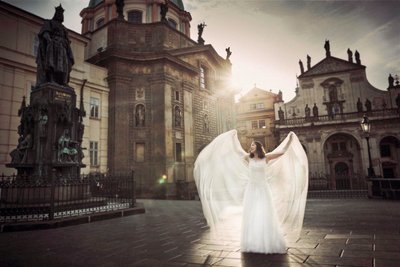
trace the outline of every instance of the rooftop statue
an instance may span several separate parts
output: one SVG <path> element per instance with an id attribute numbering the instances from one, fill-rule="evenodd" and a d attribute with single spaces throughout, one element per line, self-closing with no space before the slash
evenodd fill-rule
<path id="1" fill-rule="evenodd" d="M 299 62 L 301 73 L 302 75 L 304 72 L 304 68 L 303 64 L 301 60 L 299 60 Z"/>
<path id="2" fill-rule="evenodd" d="M 167 21 L 166 16 L 166 15 L 168 11 L 168 5 L 169 1 L 167 0 L 165 0 L 165 2 L 160 4 L 160 9 L 161 21 Z"/>
<path id="3" fill-rule="evenodd" d="M 348 61 L 352 63 L 353 63 L 353 55 L 352 51 L 348 48 L 347 52 L 348 56 Z"/>
<path id="4" fill-rule="evenodd" d="M 204 22 L 199 24 L 198 25 L 198 43 L 200 44 L 204 44 L 205 41 L 204 40 L 202 37 L 203 31 L 205 26 L 207 26 Z"/>
<path id="5" fill-rule="evenodd" d="M 355 53 L 355 56 L 356 64 L 361 65 L 360 55 L 358 51 L 356 49 Z"/>
<path id="6" fill-rule="evenodd" d="M 226 60 L 230 60 L 229 59 L 232 53 L 230 50 L 230 47 L 229 47 L 225 49 L 227 54 L 226 56 Z"/>
<path id="7" fill-rule="evenodd" d="M 326 57 L 330 57 L 331 55 L 330 49 L 330 45 L 329 40 L 325 40 L 325 44 L 324 47 L 326 51 Z"/>
<path id="8" fill-rule="evenodd" d="M 388 78 L 389 88 L 395 87 L 394 86 L 394 79 L 390 73 Z"/>
<path id="9" fill-rule="evenodd" d="M 118 19 L 123 20 L 124 20 L 123 10 L 124 4 L 124 0 L 116 0 L 115 3 L 117 11 L 118 17 Z"/>

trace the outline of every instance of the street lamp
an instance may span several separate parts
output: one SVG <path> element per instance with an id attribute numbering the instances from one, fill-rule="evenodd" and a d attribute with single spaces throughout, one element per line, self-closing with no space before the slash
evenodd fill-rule
<path id="1" fill-rule="evenodd" d="M 367 116 L 365 113 L 361 122 L 361 127 L 363 131 L 366 135 L 365 137 L 367 142 L 368 155 L 369 161 L 368 174 L 368 178 L 373 178 L 375 177 L 375 173 L 373 168 L 372 165 L 371 155 L 370 150 L 369 137 L 371 126 L 371 125 Z"/>

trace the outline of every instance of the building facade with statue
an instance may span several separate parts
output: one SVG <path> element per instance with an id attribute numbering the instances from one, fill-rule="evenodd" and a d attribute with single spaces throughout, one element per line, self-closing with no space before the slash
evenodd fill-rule
<path id="1" fill-rule="evenodd" d="M 189 33 L 191 16 L 185 9 L 181 0 L 168 1 L 167 7 L 164 1 L 116 1 L 91 1 L 87 8 L 82 10 L 82 34 L 91 39 L 86 52 L 86 60 L 91 63 L 106 68 L 108 72 L 106 78 L 110 89 L 109 98 L 108 166 L 111 174 L 123 174 L 135 171 L 137 189 L 140 194 L 150 195 L 188 197 L 187 193 L 194 190 L 193 173 L 194 161 L 200 150 L 219 134 L 234 127 L 234 92 L 228 86 L 228 80 L 231 73 L 231 64 L 228 57 L 221 57 L 210 44 L 205 44 L 202 36 L 204 25 L 199 25 L 198 43 L 191 39 Z"/>
<path id="2" fill-rule="evenodd" d="M 278 139 L 275 133 L 275 121 L 274 104 L 282 101 L 281 91 L 277 94 L 255 87 L 241 97 L 236 104 L 236 128 L 238 132 L 239 141 L 244 149 L 249 148 L 253 140 L 258 141 L 263 144 L 267 152 L 273 150 L 278 144 Z"/>
<path id="3" fill-rule="evenodd" d="M 37 69 L 36 58 L 39 47 L 38 33 L 46 20 L 4 2 L 0 2 L 0 50 L 0 120 L 1 124 L 0 133 L 0 174 L 10 175 L 17 172 L 14 168 L 8 168 L 4 165 L 18 160 L 10 156 L 17 146 L 21 143 L 19 125 L 21 126 L 21 113 L 26 105 L 32 102 L 31 93 L 37 86 Z M 108 85 L 105 79 L 107 69 L 85 62 L 85 48 L 89 45 L 90 39 L 68 29 L 68 34 L 74 59 L 74 63 L 69 79 L 69 85 L 75 91 L 70 94 L 76 96 L 76 106 L 70 109 L 81 107 L 80 98 L 80 91 L 83 90 L 83 109 L 87 112 L 83 120 L 84 130 L 82 139 L 83 165 L 87 166 L 82 169 L 82 173 L 97 172 L 107 172 L 108 98 Z M 42 119 L 47 116 L 37 116 L 33 114 L 34 123 L 41 122 L 37 125 L 46 125 L 47 121 Z M 57 153 L 57 140 L 54 140 L 52 152 Z M 35 130 L 36 135 L 40 135 L 45 138 L 46 134 Z M 19 163 L 30 160 L 22 156 Z M 38 148 L 33 148 L 33 151 L 39 152 Z M 76 135 L 70 137 L 77 139 Z M 58 99 L 64 95 L 61 94 Z"/>
<path id="4" fill-rule="evenodd" d="M 372 166 L 376 177 L 391 178 L 400 177 L 400 87 L 398 78 L 389 76 L 388 88 L 378 89 L 369 83 L 365 73 L 366 66 L 362 65 L 360 54 L 355 50 L 355 58 L 352 51 L 348 49 L 348 59 L 344 60 L 331 55 L 329 41 L 325 42 L 326 57 L 315 65 L 311 67 L 311 59 L 308 55 L 306 71 L 302 62 L 299 62 L 301 74 L 298 78 L 298 86 L 295 97 L 288 102 L 275 103 L 276 130 L 282 140 L 290 131 L 294 131 L 298 136 L 308 156 L 310 175 L 310 189 L 365 189 L 369 166 L 368 145 L 365 137 L 369 137 L 371 159 Z M 360 124 L 365 114 L 369 118 L 371 129 L 369 136 L 362 131 Z"/>

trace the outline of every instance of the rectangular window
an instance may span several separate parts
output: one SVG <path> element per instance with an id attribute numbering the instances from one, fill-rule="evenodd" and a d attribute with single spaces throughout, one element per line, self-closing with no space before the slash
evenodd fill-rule
<path id="1" fill-rule="evenodd" d="M 382 144 L 380 147 L 381 158 L 382 157 L 390 157 L 391 155 L 390 145 L 386 144 Z"/>
<path id="2" fill-rule="evenodd" d="M 129 11 L 128 14 L 128 21 L 133 23 L 140 24 L 142 23 L 142 12 L 137 10 L 132 10 L 134 11 Z"/>
<path id="3" fill-rule="evenodd" d="M 339 146 L 340 144 L 340 150 L 342 151 L 346 151 L 346 143 L 344 142 L 340 142 Z"/>
<path id="4" fill-rule="evenodd" d="M 180 100 L 180 96 L 179 91 L 175 91 L 175 100 L 178 101 Z"/>
<path id="5" fill-rule="evenodd" d="M 265 120 L 259 120 L 259 128 L 265 128 L 266 126 Z"/>
<path id="6" fill-rule="evenodd" d="M 338 143 L 332 143 L 332 151 L 338 151 L 339 149 Z"/>
<path id="7" fill-rule="evenodd" d="M 254 121 L 250 122 L 252 123 L 252 129 L 257 129 L 258 127 L 258 121 Z"/>
<path id="8" fill-rule="evenodd" d="M 206 70 L 202 65 L 200 68 L 200 89 L 206 89 Z"/>
<path id="9" fill-rule="evenodd" d="M 256 105 L 256 109 L 264 109 L 264 103 L 257 103 Z"/>
<path id="10" fill-rule="evenodd" d="M 99 118 L 99 99 L 97 98 L 91 97 L 90 100 L 90 117 L 93 118 Z"/>
<path id="11" fill-rule="evenodd" d="M 98 158 L 98 142 L 92 141 L 90 141 L 90 147 L 89 151 L 90 157 L 90 166 L 97 166 L 99 165 Z"/>
<path id="12" fill-rule="evenodd" d="M 108 20 L 109 22 L 112 18 L 112 5 L 109 5 L 108 8 Z"/>
<path id="13" fill-rule="evenodd" d="M 256 103 L 254 104 L 250 104 L 250 109 L 253 110 L 260 109 L 264 109 L 264 103 Z"/>
<path id="14" fill-rule="evenodd" d="M 176 143 L 175 146 L 175 160 L 178 162 L 182 162 L 182 144 L 180 143 Z"/>
<path id="15" fill-rule="evenodd" d="M 89 29 L 91 32 L 94 28 L 94 21 L 92 17 L 90 20 L 89 18 Z"/>
<path id="16" fill-rule="evenodd" d="M 145 153 L 145 144 L 143 143 L 136 143 L 135 146 L 136 147 L 135 156 L 136 162 L 144 162 L 145 158 L 144 155 L 145 155 L 144 151 Z"/>

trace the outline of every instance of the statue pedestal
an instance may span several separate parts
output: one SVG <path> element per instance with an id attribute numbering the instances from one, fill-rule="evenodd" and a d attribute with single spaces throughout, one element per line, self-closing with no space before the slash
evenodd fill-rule
<path id="1" fill-rule="evenodd" d="M 31 100 L 30 105 L 26 106 L 24 100 L 19 111 L 21 118 L 21 123 L 17 130 L 20 135 L 18 147 L 11 153 L 13 160 L 6 166 L 16 168 L 18 172 L 17 179 L 40 180 L 50 181 L 53 176 L 59 178 L 66 180 L 73 179 L 79 179 L 80 173 L 80 169 L 86 166 L 82 164 L 83 155 L 81 145 L 83 133 L 83 129 L 82 117 L 85 115 L 83 110 L 76 108 L 76 95 L 73 88 L 52 83 L 45 83 L 32 90 L 30 98 Z"/>

